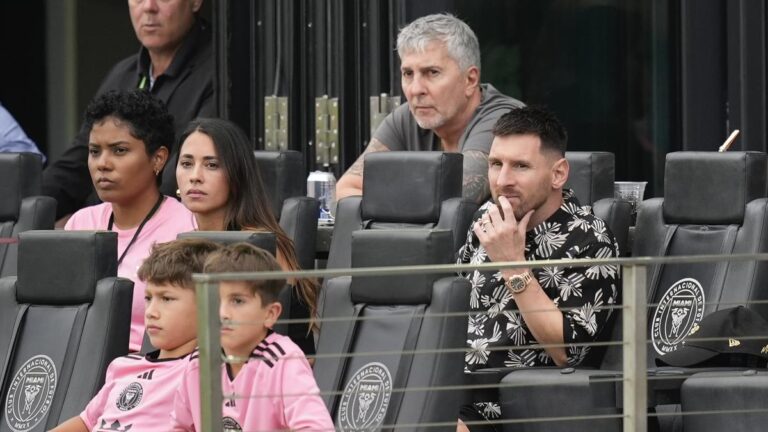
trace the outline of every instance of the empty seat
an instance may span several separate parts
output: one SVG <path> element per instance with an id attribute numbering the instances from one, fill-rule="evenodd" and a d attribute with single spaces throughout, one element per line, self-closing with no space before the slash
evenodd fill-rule
<path id="1" fill-rule="evenodd" d="M 633 256 L 671 256 L 765 252 L 768 247 L 768 200 L 766 196 L 766 154 L 757 152 L 679 152 L 666 155 L 665 198 L 654 198 L 641 203 L 637 220 L 633 250 Z M 679 387 L 683 379 L 694 371 L 677 368 L 654 368 L 655 358 L 675 350 L 705 314 L 752 300 L 768 300 L 768 264 L 764 262 L 719 262 L 649 266 L 647 276 L 648 299 L 650 306 L 648 324 L 648 356 L 649 374 L 657 378 L 649 381 L 649 406 L 679 403 Z M 620 414 L 621 404 L 616 395 L 621 395 L 621 383 L 608 382 L 598 383 L 599 379 L 621 379 L 621 346 L 610 347 L 600 370 L 523 370 L 510 373 L 503 380 L 503 384 L 516 386 L 499 389 L 504 418 L 605 414 Z M 525 425 L 511 425 L 504 430 L 544 431 L 603 431 L 620 430 L 620 420 L 533 423 Z M 751 305 L 754 310 L 765 313 L 765 305 Z M 619 340 L 617 323 L 614 339 Z M 542 383 L 552 384 L 541 388 Z"/>
<path id="2" fill-rule="evenodd" d="M 681 393 L 682 406 L 683 412 L 692 413 L 719 411 L 742 411 L 731 413 L 683 415 L 683 430 L 701 432 L 727 431 L 732 432 L 749 432 L 763 430 L 768 422 L 768 409 L 765 408 L 768 395 L 768 371 L 746 370 L 747 371 L 715 372 L 704 372 L 695 374 L 683 382 Z"/>
<path id="3" fill-rule="evenodd" d="M 314 264 L 319 206 L 317 199 L 306 196 L 306 173 L 303 156 L 300 152 L 292 151 L 271 152 L 267 151 L 255 151 L 254 153 L 266 192 L 271 201 L 271 208 L 280 225 L 293 242 L 296 255 L 299 265 L 304 269 L 314 269 Z"/>
<path id="4" fill-rule="evenodd" d="M 19 261 L 19 276 L 0 279 L 0 358 L 3 362 L 0 371 L 0 399 L 2 403 L 0 431 L 44 431 L 80 413 L 103 384 L 106 369 L 111 360 L 126 353 L 129 335 L 133 281 L 117 277 L 117 235 L 113 232 L 32 231 L 20 234 Z"/>
<path id="5" fill-rule="evenodd" d="M 348 197 L 340 201 L 337 206 L 335 222 L 327 264 L 327 268 L 348 268 L 351 263 L 351 236 L 354 231 L 362 229 L 414 228 L 435 228 L 448 229 L 453 235 L 451 250 L 455 253 L 464 242 L 471 219 L 478 207 L 475 203 L 462 199 L 463 154 L 455 153 L 429 152 L 392 152 L 369 153 L 364 160 L 364 170 L 363 195 Z"/>
<path id="6" fill-rule="evenodd" d="M 604 220 L 615 237 L 619 246 L 620 253 L 623 257 L 629 253 L 628 237 L 632 214 L 632 207 L 628 202 L 614 198 L 615 162 L 614 154 L 609 152 L 565 152 L 570 168 L 568 180 L 565 187 L 572 189 L 581 204 L 591 206 L 595 215 Z"/>
<path id="7" fill-rule="evenodd" d="M 16 240 L 19 233 L 29 230 L 36 230 L 53 229 L 55 221 L 56 202 L 53 198 L 40 196 L 42 169 L 42 162 L 39 155 L 31 153 L 0 153 L 0 211 L 0 277 L 17 275 L 17 261 L 18 247 Z"/>
<path id="8" fill-rule="evenodd" d="M 430 387 L 458 385 L 463 382 L 463 350 L 467 325 L 466 310 L 469 300 L 469 282 L 462 278 L 420 274 L 408 274 L 388 277 L 340 277 L 328 280 L 323 293 L 326 297 L 314 373 L 323 398 L 338 428 L 342 430 L 379 430 L 381 425 L 410 425 L 406 429 L 411 431 L 435 429 L 422 424 L 430 422 L 455 422 L 464 395 L 460 390 L 436 391 Z M 453 261 L 452 234 L 446 230 L 359 230 L 352 235 L 352 266 L 359 267 L 447 263 Z"/>

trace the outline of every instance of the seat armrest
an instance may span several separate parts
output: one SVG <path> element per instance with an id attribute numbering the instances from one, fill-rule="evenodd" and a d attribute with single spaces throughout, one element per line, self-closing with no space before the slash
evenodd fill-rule
<path id="1" fill-rule="evenodd" d="M 498 400 L 498 389 L 504 377 L 516 371 L 530 369 L 559 369 L 556 367 L 543 367 L 531 368 L 509 367 L 501 368 L 485 368 L 466 373 L 466 382 L 473 396 L 473 402 L 484 402 Z M 563 370 L 572 369 L 574 368 L 565 368 Z"/>

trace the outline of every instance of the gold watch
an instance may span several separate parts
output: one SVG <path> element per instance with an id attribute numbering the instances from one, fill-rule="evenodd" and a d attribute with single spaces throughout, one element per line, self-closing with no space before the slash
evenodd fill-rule
<path id="1" fill-rule="evenodd" d="M 529 271 L 523 272 L 525 273 L 515 275 L 511 277 L 505 281 L 505 285 L 512 294 L 519 294 L 523 292 L 527 287 L 533 279 L 533 277 Z"/>

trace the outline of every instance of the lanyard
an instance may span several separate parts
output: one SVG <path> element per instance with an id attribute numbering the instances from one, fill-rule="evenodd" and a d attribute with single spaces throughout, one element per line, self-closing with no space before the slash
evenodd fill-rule
<path id="1" fill-rule="evenodd" d="M 159 208 L 163 201 L 164 197 L 161 193 L 157 201 L 154 206 L 147 215 L 138 227 L 132 238 L 127 246 L 119 258 L 117 262 L 119 267 L 131 247 L 137 239 L 145 224 L 149 221 Z M 109 219 L 107 230 L 112 231 L 113 226 L 114 222 L 114 215 L 112 212 Z"/>

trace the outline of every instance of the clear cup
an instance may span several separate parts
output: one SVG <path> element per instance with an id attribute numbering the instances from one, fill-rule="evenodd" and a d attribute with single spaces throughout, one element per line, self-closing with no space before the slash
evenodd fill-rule
<path id="1" fill-rule="evenodd" d="M 645 188 L 648 182 L 644 181 L 618 181 L 614 183 L 614 197 L 629 202 L 632 208 L 633 217 L 636 214 L 638 205 L 643 199 Z"/>

